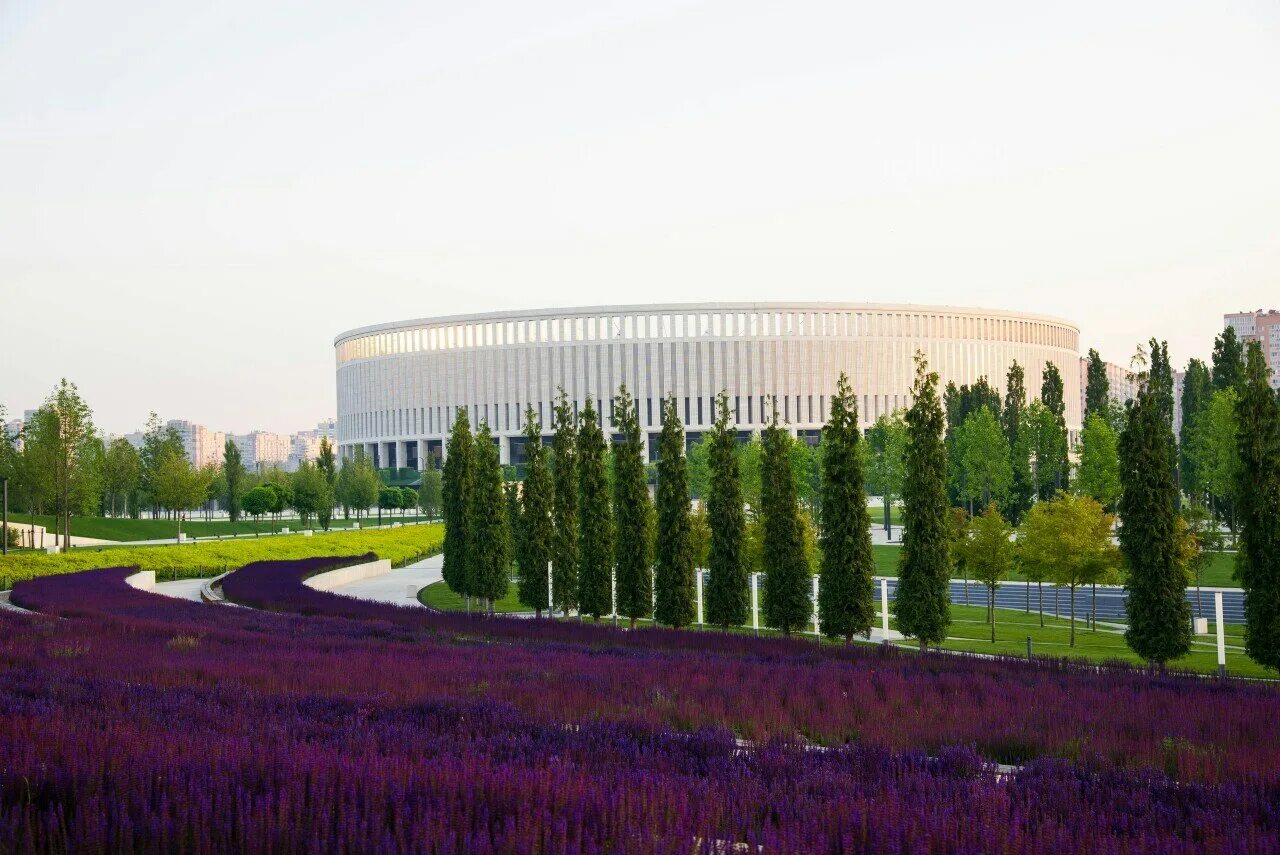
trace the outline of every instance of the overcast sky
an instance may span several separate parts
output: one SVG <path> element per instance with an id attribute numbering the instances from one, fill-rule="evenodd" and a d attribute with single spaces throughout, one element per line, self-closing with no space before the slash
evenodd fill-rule
<path id="1" fill-rule="evenodd" d="M 0 0 L 0 401 L 13 413 L 37 405 L 61 375 L 76 381 L 106 430 L 139 428 L 150 410 L 235 431 L 300 429 L 334 413 L 333 335 L 357 325 L 438 314 L 613 302 L 797 299 L 961 304 L 1051 313 L 1077 322 L 1087 346 L 1122 364 L 1150 334 L 1168 339 L 1175 363 L 1207 354 L 1225 310 L 1280 306 L 1280 5 L 1260 2 L 715 2 L 570 0 L 383 3 Z"/>

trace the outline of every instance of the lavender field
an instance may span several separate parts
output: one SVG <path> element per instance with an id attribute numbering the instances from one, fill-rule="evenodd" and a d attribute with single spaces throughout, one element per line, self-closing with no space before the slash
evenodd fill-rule
<path id="1" fill-rule="evenodd" d="M 362 602 L 304 587 L 300 580 L 337 562 L 316 560 L 252 564 L 225 580 L 227 596 L 254 609 L 185 603 L 129 588 L 125 567 L 33 580 L 16 587 L 13 601 L 42 614 L 0 613 L 0 850 L 52 850 L 570 852 L 631 851 L 783 851 L 936 850 L 1262 851 L 1280 849 L 1280 698 L 1269 684 L 1211 681 L 1123 668 L 1087 669 L 751 638 L 502 618 L 472 618 Z"/>

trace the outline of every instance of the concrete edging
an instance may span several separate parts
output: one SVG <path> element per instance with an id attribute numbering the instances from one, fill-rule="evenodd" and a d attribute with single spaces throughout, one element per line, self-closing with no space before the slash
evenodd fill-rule
<path id="1" fill-rule="evenodd" d="M 380 559 L 372 562 L 344 567 L 312 576 L 304 580 L 303 584 L 315 590 L 328 591 L 356 582 L 389 574 L 392 569 L 390 559 Z"/>

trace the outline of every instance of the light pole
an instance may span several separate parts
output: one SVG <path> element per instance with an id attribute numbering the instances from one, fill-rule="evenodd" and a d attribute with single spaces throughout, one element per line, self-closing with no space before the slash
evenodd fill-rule
<path id="1" fill-rule="evenodd" d="M 8 556 L 8 517 L 7 513 L 8 481 L 8 476 L 0 476 L 0 483 L 2 483 L 3 491 L 2 519 L 0 519 L 0 555 Z"/>

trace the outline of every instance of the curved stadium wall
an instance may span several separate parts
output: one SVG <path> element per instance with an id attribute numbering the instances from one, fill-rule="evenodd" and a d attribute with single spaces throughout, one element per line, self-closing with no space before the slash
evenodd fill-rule
<path id="1" fill-rule="evenodd" d="M 660 398 L 674 393 L 691 442 L 712 425 L 714 396 L 725 389 L 739 429 L 745 437 L 767 423 L 771 398 L 776 395 L 779 417 L 800 436 L 815 442 L 840 371 L 848 372 L 864 428 L 881 415 L 910 405 L 914 352 L 922 350 L 945 383 L 970 384 L 983 377 L 1003 391 L 1007 369 L 1014 360 L 1026 368 L 1028 397 L 1037 397 L 1044 363 L 1054 362 L 1063 377 L 1067 428 L 1074 435 L 1081 425 L 1077 327 L 1060 319 L 996 310 L 930 306 L 823 303 L 720 303 L 571 308 L 430 318 L 367 326 L 340 334 L 335 340 L 339 452 L 348 457 L 362 444 L 380 468 L 421 468 L 445 454 L 446 437 L 458 408 L 467 407 L 474 427 L 486 421 L 498 439 L 502 463 L 521 463 L 524 456 L 524 411 L 531 405 L 548 436 L 557 386 L 580 408 L 588 395 L 607 404 L 623 382 L 638 401 L 639 417 L 653 449 L 660 419 Z"/>

